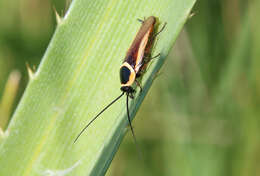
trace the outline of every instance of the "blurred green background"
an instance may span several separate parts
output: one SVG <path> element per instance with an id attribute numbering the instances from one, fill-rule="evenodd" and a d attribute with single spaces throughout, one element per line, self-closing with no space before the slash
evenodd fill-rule
<path id="1" fill-rule="evenodd" d="M 260 23 L 258 17 L 260 17 L 260 1 L 254 0 L 249 1 L 235 0 L 199 0 L 193 9 L 193 16 L 188 20 L 173 49 L 144 102 L 133 123 L 143 157 L 140 159 L 131 135 L 127 134 L 117 153 L 107 174 L 112 176 L 131 175 L 144 176 L 148 175 L 205 176 L 249 176 L 260 175 L 260 140 L 259 136 L 260 128 L 260 76 Z M 68 3 L 64 0 L 55 0 L 51 1 L 33 0 L 7 1 L 0 0 L 0 119 L 8 119 L 18 103 L 20 99 L 28 81 L 28 74 L 26 68 L 26 62 L 32 69 L 37 68 L 54 31 L 56 23 L 53 11 L 54 6 L 60 14 L 64 14 Z"/>

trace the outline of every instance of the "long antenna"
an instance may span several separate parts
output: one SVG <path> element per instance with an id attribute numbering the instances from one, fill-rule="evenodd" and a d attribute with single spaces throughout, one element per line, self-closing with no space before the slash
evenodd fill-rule
<path id="1" fill-rule="evenodd" d="M 127 110 L 127 115 L 129 124 L 132 134 L 132 135 L 134 139 L 134 141 L 136 145 L 137 151 L 138 149 L 140 159 L 142 159 L 142 153 L 138 145 L 134 131 L 131 123 L 129 109 L 128 103 L 129 95 L 127 94 L 126 102 Z"/>
<path id="2" fill-rule="evenodd" d="M 134 139 L 135 143 L 137 142 L 136 139 L 134 131 L 131 123 L 129 111 L 128 102 L 128 93 L 127 95 L 126 101 L 127 111 L 127 115 L 130 128 Z"/>
<path id="3" fill-rule="evenodd" d="M 75 139 L 74 142 L 75 143 L 81 135 L 92 123 L 93 122 L 108 108 L 113 104 L 124 95 L 124 93 L 123 91 L 121 95 L 120 95 L 109 104 L 101 111 L 84 127 Z"/>

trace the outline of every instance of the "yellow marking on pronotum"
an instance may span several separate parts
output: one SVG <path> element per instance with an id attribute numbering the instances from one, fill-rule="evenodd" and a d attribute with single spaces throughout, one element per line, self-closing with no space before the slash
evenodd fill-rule
<path id="1" fill-rule="evenodd" d="M 130 75 L 128 81 L 125 83 L 121 84 L 121 86 L 130 86 L 134 83 L 136 74 L 134 69 L 128 64 L 130 63 L 125 62 L 121 65 L 120 69 L 123 67 L 125 67 L 129 69 L 130 71 Z"/>

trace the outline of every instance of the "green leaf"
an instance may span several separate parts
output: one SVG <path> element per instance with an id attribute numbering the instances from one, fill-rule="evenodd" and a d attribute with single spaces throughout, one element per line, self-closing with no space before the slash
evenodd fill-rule
<path id="1" fill-rule="evenodd" d="M 0 148 L 0 175 L 104 175 L 127 130 L 126 106 L 125 97 L 121 99 L 104 113 L 99 119 L 95 121 L 79 139 L 76 144 L 73 144 L 74 139 L 83 127 L 105 106 L 121 93 L 118 72 L 127 50 L 141 25 L 136 19 L 153 15 L 159 18 L 161 23 L 167 22 L 166 29 L 159 35 L 153 54 L 161 53 L 161 57 L 151 62 L 142 80 L 143 92 L 136 94 L 135 99 L 130 102 L 130 111 L 133 118 L 157 73 L 173 45 L 176 38 L 188 17 L 195 0 L 166 0 L 162 1 L 150 0 L 131 1 L 127 0 L 100 0 L 96 1 L 84 0 L 74 0 L 64 18 L 60 19 L 53 37 L 38 69 L 31 77 L 30 81 L 10 123 L 8 129 L 9 135 L 3 139 Z"/>

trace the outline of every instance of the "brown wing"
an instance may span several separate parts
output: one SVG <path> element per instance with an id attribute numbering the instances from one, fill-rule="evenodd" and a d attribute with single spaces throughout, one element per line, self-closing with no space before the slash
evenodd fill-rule
<path id="1" fill-rule="evenodd" d="M 151 16 L 145 20 L 142 25 L 137 34 L 128 51 L 126 57 L 124 61 L 125 62 L 129 63 L 134 69 L 136 73 L 138 72 L 141 67 L 143 63 L 143 58 L 145 51 L 149 44 L 148 42 L 151 35 L 153 31 L 154 26 L 156 22 L 156 18 L 153 16 Z"/>

